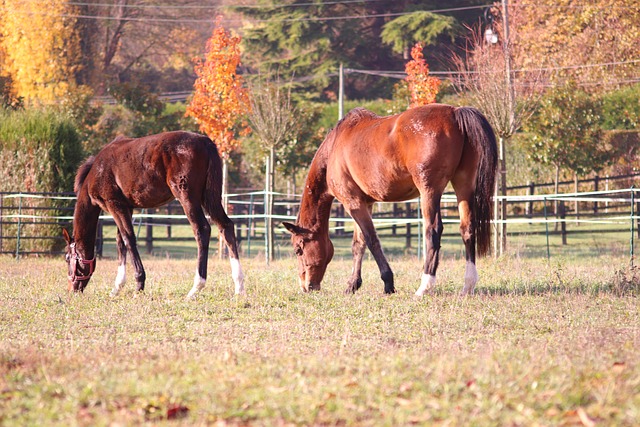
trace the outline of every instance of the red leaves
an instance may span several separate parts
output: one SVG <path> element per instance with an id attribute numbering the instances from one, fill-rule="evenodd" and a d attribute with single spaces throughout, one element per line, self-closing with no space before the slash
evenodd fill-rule
<path id="1" fill-rule="evenodd" d="M 429 68 L 423 54 L 423 47 L 421 43 L 417 43 L 411 50 L 411 55 L 413 59 L 406 64 L 405 69 L 407 75 L 406 79 L 411 96 L 411 102 L 410 107 L 415 107 L 435 102 L 441 81 L 437 78 L 429 76 Z"/>
<path id="2" fill-rule="evenodd" d="M 240 37 L 225 30 L 221 25 L 219 16 L 212 35 L 207 42 L 205 60 L 195 59 L 195 71 L 198 77 L 194 86 L 195 91 L 192 100 L 187 108 L 186 115 L 193 117 L 200 126 L 200 130 L 208 135 L 216 144 L 221 154 L 226 157 L 239 144 L 235 137 L 236 132 L 241 133 L 247 133 L 248 124 L 240 119 L 250 108 L 248 92 L 244 86 L 242 77 L 237 74 L 237 69 L 240 64 Z"/>

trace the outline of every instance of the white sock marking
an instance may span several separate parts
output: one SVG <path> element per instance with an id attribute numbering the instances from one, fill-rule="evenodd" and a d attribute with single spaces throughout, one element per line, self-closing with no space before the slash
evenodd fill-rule
<path id="1" fill-rule="evenodd" d="M 196 272 L 194 278 L 194 284 L 187 296 L 187 299 L 191 299 L 194 298 L 195 294 L 205 287 L 206 279 L 205 279 L 200 276 L 198 271 L 196 269 Z"/>
<path id="2" fill-rule="evenodd" d="M 234 258 L 230 258 L 230 261 L 232 273 L 232 277 L 235 284 L 235 294 L 237 295 L 245 293 L 244 284 L 244 277 L 239 260 Z"/>
<path id="3" fill-rule="evenodd" d="M 435 290 L 436 282 L 436 276 L 432 275 L 428 275 L 423 273 L 422 275 L 421 284 L 418 290 L 416 291 L 415 295 L 421 297 L 427 293 L 431 293 Z"/>
<path id="4" fill-rule="evenodd" d="M 478 280 L 478 275 L 476 267 L 474 263 L 467 261 L 464 279 L 464 286 L 462 291 L 462 295 L 473 295 L 475 287 Z"/>
<path id="5" fill-rule="evenodd" d="M 114 283 L 114 287 L 111 293 L 112 296 L 117 296 L 119 293 L 123 285 L 125 284 L 126 280 L 126 266 L 125 264 L 121 264 L 118 266 L 117 275 Z"/>

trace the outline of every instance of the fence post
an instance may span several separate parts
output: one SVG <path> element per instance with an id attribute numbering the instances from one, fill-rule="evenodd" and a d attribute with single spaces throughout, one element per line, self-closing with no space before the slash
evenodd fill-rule
<path id="1" fill-rule="evenodd" d="M 167 223 L 167 238 L 171 238 L 172 236 L 172 229 L 171 220 L 172 222 L 171 213 L 172 208 L 171 206 L 171 202 L 167 205 L 166 210 L 167 208 L 167 218 L 168 216 Z"/>
<path id="2" fill-rule="evenodd" d="M 550 256 L 549 237 L 548 216 L 547 213 L 547 201 L 546 196 L 544 199 L 543 197 L 544 207 L 545 228 L 546 234 L 546 238 L 547 256 L 548 260 L 550 260 Z"/>
<path id="3" fill-rule="evenodd" d="M 392 207 L 393 213 L 393 217 L 394 219 L 398 217 L 398 207 L 397 203 L 393 203 Z M 397 235 L 397 227 L 395 223 L 393 224 L 392 225 L 392 235 L 395 236 Z"/>
<path id="4" fill-rule="evenodd" d="M 426 244 L 423 240 L 422 222 L 421 203 L 421 197 L 418 197 L 417 213 L 418 223 L 417 228 L 418 226 L 418 235 L 417 237 L 418 241 L 418 245 L 417 252 L 419 260 L 423 259 L 423 253 L 426 257 L 426 253 L 424 250 L 424 245 Z"/>
<path id="5" fill-rule="evenodd" d="M 526 208 L 526 214 L 529 218 L 533 218 L 533 202 L 532 200 L 527 203 Z M 528 195 L 532 197 L 535 193 L 535 185 L 532 181 L 528 181 Z"/>
<path id="6" fill-rule="evenodd" d="M 600 179 L 598 175 L 596 175 L 594 179 L 594 191 L 599 191 L 599 181 Z M 593 205 L 593 210 L 594 214 L 597 214 L 598 212 L 598 203 L 596 200 Z"/>
<path id="7" fill-rule="evenodd" d="M 410 220 L 411 216 L 411 203 L 406 201 L 405 206 L 405 216 L 407 220 L 406 226 L 405 245 L 405 249 L 407 249 L 411 248 L 411 228 L 412 228 Z"/>
<path id="8" fill-rule="evenodd" d="M 2 252 L 3 248 L 3 225 L 4 221 L 3 216 L 3 203 L 4 197 L 1 193 L 0 196 L 0 253 Z"/>
<path id="9" fill-rule="evenodd" d="M 103 253 L 104 238 L 103 233 L 103 225 L 104 221 L 101 219 L 99 219 L 98 222 L 97 236 L 96 243 L 96 255 L 102 259 Z"/>
<path id="10" fill-rule="evenodd" d="M 146 235 L 146 250 L 147 254 L 151 254 L 153 250 L 153 217 L 149 216 L 148 218 L 147 216 Z M 151 215 L 156 211 L 153 209 L 149 209 L 148 212 L 149 215 Z"/>
<path id="11" fill-rule="evenodd" d="M 561 221 L 561 229 L 562 245 L 567 245 L 567 237 L 566 220 L 565 222 L 566 214 L 566 209 L 564 200 L 561 200 L 559 204 L 559 214 Z"/>
<path id="12" fill-rule="evenodd" d="M 632 185 L 630 189 L 631 191 L 631 222 L 630 229 L 631 227 L 630 240 L 630 264 L 632 268 L 634 265 L 634 233 L 635 235 L 634 228 L 634 207 L 635 201 L 634 186 Z"/>
<path id="13" fill-rule="evenodd" d="M 19 194 L 18 195 L 18 217 L 17 226 L 16 247 L 16 259 L 19 258 L 20 238 L 21 230 L 21 226 L 22 204 L 22 197 L 21 193 Z"/>
<path id="14" fill-rule="evenodd" d="M 247 257 L 250 257 L 251 253 L 251 240 L 253 229 L 254 202 L 254 196 L 253 191 L 250 195 L 249 217 L 248 219 L 247 242 Z"/>

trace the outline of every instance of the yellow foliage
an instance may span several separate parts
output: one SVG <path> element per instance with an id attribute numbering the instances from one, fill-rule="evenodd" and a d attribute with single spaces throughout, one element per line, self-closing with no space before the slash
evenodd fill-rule
<path id="1" fill-rule="evenodd" d="M 21 0 L 4 0 L 0 13 L 0 50 L 4 50 L 3 71 L 13 79 L 15 95 L 22 97 L 29 103 L 50 103 L 55 101 L 76 89 L 75 74 L 80 66 L 80 42 L 76 27 L 76 18 L 68 17 L 78 12 L 64 0 L 43 0 L 39 1 Z"/>
<path id="2" fill-rule="evenodd" d="M 513 42 L 515 67 L 522 68 L 550 67 L 557 71 L 561 79 L 569 76 L 586 85 L 595 85 L 599 83 L 613 83 L 637 76 L 638 64 L 632 61 L 640 59 L 640 5 L 637 0 L 619 0 L 613 3 L 609 0 L 595 0 L 588 2 L 580 0 L 538 0 L 534 2 L 519 3 L 510 5 L 510 26 L 515 36 Z"/>

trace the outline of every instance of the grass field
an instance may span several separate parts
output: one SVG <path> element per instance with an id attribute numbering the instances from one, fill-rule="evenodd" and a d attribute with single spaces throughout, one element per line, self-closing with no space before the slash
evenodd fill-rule
<path id="1" fill-rule="evenodd" d="M 96 273 L 84 295 L 66 294 L 66 269 L 62 260 L 0 257 L 0 425 L 265 425 L 387 426 L 410 425 L 585 425 L 636 425 L 640 419 L 640 272 L 628 268 L 626 257 L 594 257 L 577 260 L 555 257 L 550 261 L 512 257 L 479 262 L 480 281 L 475 297 L 459 298 L 465 263 L 450 256 L 441 261 L 438 292 L 432 296 L 417 300 L 413 295 L 420 282 L 419 262 L 413 257 L 394 256 L 390 263 L 396 274 L 397 295 L 385 296 L 374 261 L 365 261 L 363 290 L 353 296 L 342 295 L 351 262 L 340 258 L 331 263 L 321 293 L 303 294 L 297 290 L 294 260 L 285 258 L 268 266 L 259 258 L 242 260 L 247 280 L 247 296 L 234 298 L 228 263 L 211 257 L 208 285 L 195 301 L 185 301 L 195 267 L 195 259 L 146 258 L 147 291 L 137 296 L 130 280 L 120 297 L 112 298 L 108 295 L 117 269 L 114 260 L 99 260 Z"/>

